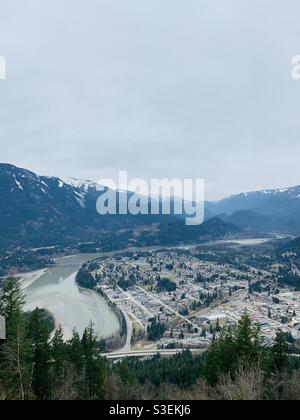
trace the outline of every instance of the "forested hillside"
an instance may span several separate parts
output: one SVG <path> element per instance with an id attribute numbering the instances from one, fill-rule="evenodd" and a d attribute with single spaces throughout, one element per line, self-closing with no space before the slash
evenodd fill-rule
<path id="1" fill-rule="evenodd" d="M 147 361 L 128 360 L 116 365 L 111 365 L 100 356 L 100 351 L 104 350 L 91 325 L 87 327 L 81 338 L 75 330 L 71 340 L 64 343 L 62 330 L 59 328 L 51 340 L 50 335 L 49 321 L 39 309 L 28 315 L 23 314 L 24 299 L 15 279 L 9 278 L 0 297 L 0 314 L 6 318 L 7 326 L 7 341 L 0 343 L 0 399 L 25 400 L 75 400 L 98 399 L 116 400 L 145 399 L 230 399 L 234 400 L 261 399 L 300 399 L 300 360 L 290 354 L 292 350 L 286 340 L 284 334 L 278 332 L 274 347 L 267 349 L 263 347 L 258 327 L 252 323 L 246 313 L 236 327 L 224 331 L 215 341 L 205 356 L 195 357 L 188 351 L 169 359 L 154 358 Z"/>
<path id="2" fill-rule="evenodd" d="M 221 238 L 225 236 L 239 233 L 240 229 L 219 219 L 210 220 L 202 225 L 193 227 L 185 226 L 185 220 L 172 214 L 166 215 L 133 215 L 129 214 L 101 215 L 97 214 L 96 205 L 97 201 L 105 189 L 95 182 L 72 179 L 64 180 L 58 178 L 40 176 L 30 171 L 6 164 L 0 164 L 0 255 L 8 251 L 12 252 L 17 248 L 36 248 L 56 246 L 73 247 L 80 246 L 83 252 L 92 252 L 97 249 L 110 251 L 135 246 L 160 245 L 174 245 L 179 243 L 199 241 L 207 239 Z M 118 203 L 126 197 L 126 200 L 133 193 L 123 192 L 118 192 L 116 199 Z"/>

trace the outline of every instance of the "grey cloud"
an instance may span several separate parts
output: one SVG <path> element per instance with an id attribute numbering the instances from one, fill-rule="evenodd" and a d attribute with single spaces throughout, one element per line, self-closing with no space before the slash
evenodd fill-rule
<path id="1" fill-rule="evenodd" d="M 293 55 L 300 54 L 300 5 L 298 0 L 187 0 L 125 0 L 91 0 L 85 3 L 78 0 L 9 0 L 0 0 L 0 54 L 6 55 L 8 80 L 0 82 L 0 159 L 44 174 L 98 179 L 116 176 L 119 169 L 127 169 L 133 177 L 163 177 L 202 178 L 206 180 L 208 198 L 216 198 L 240 191 L 300 184 L 300 170 L 297 160 L 300 150 L 298 135 L 300 127 L 299 111 L 300 83 L 292 80 L 290 62 Z"/>

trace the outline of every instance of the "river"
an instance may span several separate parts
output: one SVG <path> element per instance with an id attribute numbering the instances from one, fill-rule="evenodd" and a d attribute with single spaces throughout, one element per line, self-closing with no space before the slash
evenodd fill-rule
<path id="1" fill-rule="evenodd" d="M 104 338 L 112 336 L 118 332 L 120 327 L 118 319 L 101 296 L 94 291 L 79 289 L 75 282 L 75 277 L 81 265 L 103 254 L 80 254 L 75 256 L 64 257 L 57 259 L 55 266 L 36 272 L 19 275 L 22 279 L 21 286 L 26 297 L 26 303 L 25 310 L 32 310 L 38 307 L 46 309 L 53 314 L 56 324 L 62 326 L 65 339 L 70 339 L 73 330 L 75 326 L 80 335 L 91 321 L 94 323 L 97 333 Z M 224 241 L 215 241 L 206 244 L 208 245 L 224 243 L 238 243 L 246 246 L 263 243 L 272 239 L 270 238 L 260 238 L 256 239 L 251 239 Z M 139 249 L 138 251 L 156 249 L 160 249 L 163 247 L 148 247 Z M 194 245 L 187 248 L 194 248 Z M 114 251 L 112 254 L 119 253 Z"/>
<path id="2" fill-rule="evenodd" d="M 62 325 L 65 340 L 72 336 L 72 332 L 75 327 L 80 336 L 92 320 L 96 331 L 103 339 L 114 335 L 118 332 L 120 327 L 118 319 L 108 306 L 102 297 L 94 291 L 79 289 L 75 282 L 76 275 L 81 265 L 88 261 L 97 257 L 97 254 L 84 254 L 56 259 L 56 265 L 47 269 L 34 273 L 29 273 L 23 277 L 22 287 L 26 298 L 25 310 L 29 311 L 38 307 L 46 309 L 53 314 L 57 326 Z"/>

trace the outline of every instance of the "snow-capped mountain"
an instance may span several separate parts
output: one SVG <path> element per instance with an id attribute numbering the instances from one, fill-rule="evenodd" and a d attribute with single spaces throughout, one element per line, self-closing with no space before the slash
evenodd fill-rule
<path id="1" fill-rule="evenodd" d="M 219 219 L 213 219 L 206 224 L 190 229 L 186 227 L 183 219 L 172 215 L 116 215 L 100 216 L 96 210 L 96 203 L 104 187 L 92 181 L 80 180 L 74 178 L 66 179 L 51 177 L 39 176 L 30 171 L 7 164 L 0 164 L 0 250 L 18 246 L 35 248 L 57 244 L 74 244 L 79 242 L 100 244 L 100 248 L 123 248 L 129 245 L 169 245 L 199 240 L 205 238 L 220 238 L 228 234 L 239 232 L 239 229 Z M 129 197 L 132 193 L 124 191 L 118 191 L 117 202 Z"/>
<path id="2" fill-rule="evenodd" d="M 282 189 L 272 189 L 238 194 L 222 200 L 216 203 L 207 203 L 206 206 L 215 215 L 222 215 L 222 218 L 227 220 L 240 226 L 245 226 L 279 230 L 291 233 L 300 233 L 300 186 L 294 186 L 294 187 Z"/>
<path id="3" fill-rule="evenodd" d="M 105 186 L 99 184 L 93 181 L 87 180 L 83 180 L 72 178 L 67 178 L 65 179 L 59 179 L 59 187 L 62 188 L 66 185 L 78 190 L 84 191 L 84 192 L 88 193 L 88 191 L 92 189 L 93 190 L 100 191 L 100 192 L 105 190 Z"/>
<path id="4" fill-rule="evenodd" d="M 72 178 L 64 180 L 53 177 L 39 176 L 32 172 L 25 169 L 21 169 L 9 164 L 0 164 L 0 228 L 1 234 L 0 245 L 13 240 L 23 244 L 27 242 L 31 244 L 52 243 L 71 240 L 72 238 L 88 240 L 99 236 L 99 232 L 104 232 L 108 230 L 117 230 L 121 228 L 125 229 L 143 223 L 139 218 L 130 218 L 130 216 L 118 217 L 111 216 L 108 223 L 107 218 L 99 217 L 96 208 L 96 202 L 104 187 L 92 181 L 79 180 Z"/>
<path id="5" fill-rule="evenodd" d="M 104 187 L 91 181 L 79 180 L 72 178 L 64 180 L 59 178 L 39 176 L 32 172 L 25 169 L 21 169 L 12 165 L 4 164 L 0 164 L 0 175 L 1 179 L 0 192 L 4 200 L 4 193 L 6 199 L 12 199 L 25 197 L 33 202 L 36 200 L 42 199 L 48 202 L 65 196 L 72 205 L 72 206 L 77 203 L 80 207 L 84 207 L 88 206 L 89 197 L 92 193 L 104 191 Z"/>

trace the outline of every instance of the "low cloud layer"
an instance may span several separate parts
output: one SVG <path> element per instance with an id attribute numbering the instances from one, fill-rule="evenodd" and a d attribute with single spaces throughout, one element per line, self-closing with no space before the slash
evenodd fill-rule
<path id="1" fill-rule="evenodd" d="M 300 184 L 299 154 L 300 150 L 299 131 L 300 83 L 291 78 L 291 58 L 300 53 L 300 5 L 298 0 L 187 0 L 125 0 L 90 0 L 85 3 L 78 0 L 11 0 L 7 2 L 0 0 L 0 54 L 7 58 L 7 81 L 0 80 L 0 160 L 31 169 L 41 174 L 97 179 L 117 176 L 119 170 L 126 169 L 131 177 L 205 178 L 207 198 L 216 199 L 240 191 Z"/>

